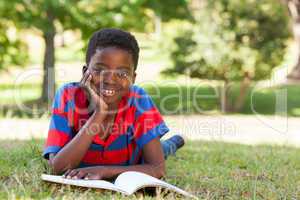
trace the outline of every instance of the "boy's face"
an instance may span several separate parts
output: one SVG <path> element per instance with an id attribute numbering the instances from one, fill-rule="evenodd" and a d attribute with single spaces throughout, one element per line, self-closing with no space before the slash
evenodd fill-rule
<path id="1" fill-rule="evenodd" d="M 102 96 L 104 101 L 109 105 L 113 104 L 117 104 L 125 94 L 129 91 L 129 87 L 134 83 L 135 78 L 134 65 L 132 55 L 128 52 L 119 48 L 113 47 L 108 47 L 100 50 L 96 50 L 96 53 L 92 56 L 89 64 L 88 69 L 92 75 L 91 83 L 96 89 L 96 93 L 101 96 Z"/>

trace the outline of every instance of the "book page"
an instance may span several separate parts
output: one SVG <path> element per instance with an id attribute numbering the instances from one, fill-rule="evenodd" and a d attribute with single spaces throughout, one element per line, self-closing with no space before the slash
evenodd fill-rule
<path id="1" fill-rule="evenodd" d="M 124 190 L 130 195 L 142 188 L 149 187 L 161 187 L 169 189 L 174 191 L 185 196 L 194 197 L 196 197 L 183 190 L 177 187 L 167 183 L 163 181 L 143 173 L 131 171 L 127 172 L 125 172 L 119 175 L 115 181 L 115 185 Z"/>
<path id="2" fill-rule="evenodd" d="M 52 175 L 42 174 L 41 178 L 43 179 L 41 180 L 52 182 L 64 184 L 77 186 L 84 187 L 93 188 L 106 189 L 115 191 L 127 194 L 127 192 L 126 192 L 117 186 L 110 182 L 102 180 L 94 180 L 76 179 L 68 179 L 64 178 L 61 176 Z"/>

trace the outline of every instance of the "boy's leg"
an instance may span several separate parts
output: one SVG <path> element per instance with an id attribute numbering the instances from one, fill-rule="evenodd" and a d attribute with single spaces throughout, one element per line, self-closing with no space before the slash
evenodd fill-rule
<path id="1" fill-rule="evenodd" d="M 161 144 L 163 149 L 164 154 L 164 158 L 167 159 L 168 156 L 171 155 L 175 155 L 175 152 L 185 144 L 184 139 L 179 135 L 175 135 L 170 138 L 165 140 L 161 140 Z"/>

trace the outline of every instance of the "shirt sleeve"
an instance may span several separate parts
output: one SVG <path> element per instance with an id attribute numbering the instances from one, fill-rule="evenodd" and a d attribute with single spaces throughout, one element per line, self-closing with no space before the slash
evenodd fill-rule
<path id="1" fill-rule="evenodd" d="M 72 139 L 73 133 L 70 121 L 71 121 L 72 113 L 73 111 L 72 106 L 74 99 L 70 98 L 70 95 L 67 86 L 62 86 L 56 93 L 52 107 L 51 114 L 50 124 L 49 126 L 48 135 L 43 153 L 43 157 L 46 159 L 49 159 L 49 154 L 58 152 Z"/>
<path id="2" fill-rule="evenodd" d="M 135 115 L 134 130 L 134 137 L 136 142 L 140 149 L 149 142 L 155 138 L 160 138 L 164 135 L 169 131 L 169 129 L 165 123 L 159 111 L 154 104 L 151 98 L 142 88 L 138 88 L 137 92 L 139 97 L 135 100 L 134 106 L 136 107 Z"/>

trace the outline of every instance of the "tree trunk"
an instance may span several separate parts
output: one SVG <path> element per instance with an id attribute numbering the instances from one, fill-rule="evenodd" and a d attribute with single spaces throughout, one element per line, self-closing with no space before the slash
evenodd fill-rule
<path id="1" fill-rule="evenodd" d="M 293 79 L 300 80 L 300 4 L 299 0 L 286 0 L 286 2 L 288 6 L 289 12 L 292 19 L 293 24 L 293 28 L 294 38 L 297 45 L 297 62 L 291 72 L 288 76 L 289 79 Z"/>
<path id="2" fill-rule="evenodd" d="M 55 93 L 55 67 L 54 69 L 55 63 L 55 52 L 54 41 L 55 35 L 54 18 L 48 10 L 47 14 L 48 18 L 49 26 L 45 32 L 44 31 L 43 36 L 45 43 L 45 49 L 43 65 L 44 74 L 43 79 L 42 92 L 41 101 L 46 102 L 50 103 L 49 106 L 53 100 Z"/>
<path id="3" fill-rule="evenodd" d="M 222 113 L 227 113 L 232 112 L 232 107 L 229 101 L 229 90 L 230 84 L 228 80 L 226 80 L 222 83 L 224 84 L 219 88 L 221 96 L 220 94 L 220 101 L 221 109 Z"/>
<path id="4" fill-rule="evenodd" d="M 245 75 L 243 81 L 241 82 L 239 95 L 238 96 L 236 100 L 236 103 L 234 105 L 234 110 L 232 111 L 237 112 L 241 111 L 241 110 L 244 105 L 244 104 L 247 94 L 248 89 L 251 83 L 251 79 L 248 74 L 249 73 L 245 73 Z"/>

